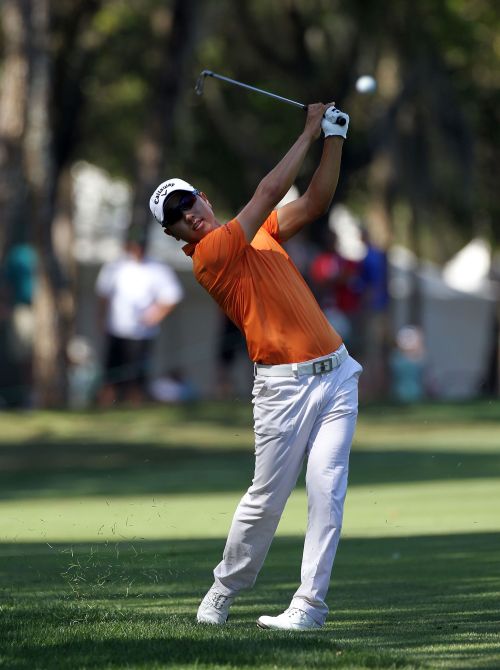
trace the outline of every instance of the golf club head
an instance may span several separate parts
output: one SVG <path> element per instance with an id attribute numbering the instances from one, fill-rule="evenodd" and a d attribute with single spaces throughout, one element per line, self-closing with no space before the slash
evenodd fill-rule
<path id="1" fill-rule="evenodd" d="M 197 95 L 202 95 L 204 89 L 204 85 L 205 77 L 211 75 L 211 71 L 205 70 L 203 70 L 200 74 L 197 80 L 195 87 L 195 91 Z"/>

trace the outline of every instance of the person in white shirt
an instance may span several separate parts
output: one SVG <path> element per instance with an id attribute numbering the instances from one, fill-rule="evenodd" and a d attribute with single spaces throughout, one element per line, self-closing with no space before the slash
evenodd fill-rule
<path id="1" fill-rule="evenodd" d="M 170 314 L 183 297 L 182 287 L 174 271 L 166 265 L 150 259 L 145 255 L 146 241 L 143 235 L 132 232 L 126 244 L 126 255 L 116 261 L 103 265 L 97 277 L 96 290 L 100 300 L 100 322 L 106 336 L 105 377 L 98 399 L 101 406 L 108 406 L 117 400 L 124 400 L 138 406 L 147 396 L 146 385 L 153 343 L 159 332 L 160 324 L 164 318 Z"/>

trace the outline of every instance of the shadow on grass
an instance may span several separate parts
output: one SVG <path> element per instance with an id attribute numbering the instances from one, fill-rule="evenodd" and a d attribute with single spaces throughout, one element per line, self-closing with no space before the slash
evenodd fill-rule
<path id="1" fill-rule="evenodd" d="M 124 495 L 229 492 L 242 492 L 248 487 L 253 475 L 254 460 L 252 451 L 202 449 L 194 447 L 171 448 L 150 443 L 140 445 L 107 442 L 98 445 L 81 443 L 35 445 L 28 443 L 5 444 L 0 447 L 0 500 L 90 495 Z M 350 483 L 355 485 L 500 477 L 500 458 L 496 453 L 405 451 L 355 451 L 351 455 Z"/>
<path id="2" fill-rule="evenodd" d="M 408 668 L 407 661 L 388 654 L 350 653 L 343 652 L 333 641 L 317 634 L 309 634 L 307 639 L 289 636 L 274 636 L 266 638 L 242 641 L 241 636 L 222 636 L 216 632 L 211 639 L 193 639 L 167 635 L 139 640 L 124 640 L 118 637 L 107 642 L 83 640 L 78 644 L 79 651 L 77 658 L 85 659 L 85 668 L 166 668 L 171 667 L 188 668 L 280 668 L 284 667 L 309 668 L 355 667 L 359 670 L 365 668 Z M 62 658 L 62 663 L 58 668 L 75 668 L 67 654 L 74 657 L 74 645 L 67 643 L 52 646 L 44 649 L 27 647 L 26 651 L 37 663 L 36 668 L 50 668 L 52 660 Z M 21 661 L 10 666 L 11 670 L 31 667 Z M 331 664 L 343 654 L 342 662 Z M 115 648 L 120 648 L 121 653 L 117 656 Z M 357 665 L 350 665 L 354 659 Z"/>
<path id="3" fill-rule="evenodd" d="M 403 421 L 436 423 L 447 422 L 492 422 L 498 424 L 500 420 L 500 405 L 497 398 L 484 398 L 482 399 L 451 402 L 437 401 L 417 403 L 408 405 L 392 403 L 361 403 L 360 408 L 362 416 L 372 421 L 380 421 L 386 423 L 399 423 Z"/>
<path id="4" fill-rule="evenodd" d="M 248 402 L 213 402 L 164 408 L 155 406 L 133 411 L 122 409 L 106 412 L 35 412 L 21 417 L 13 413 L 0 414 L 0 432 L 5 436 L 0 445 L 0 499 L 12 499 L 93 495 L 231 492 L 239 493 L 246 489 L 253 475 L 253 452 L 251 444 L 251 408 Z M 500 473 L 500 457 L 493 451 L 480 451 L 472 444 L 457 451 L 445 442 L 436 449 L 418 449 L 426 437 L 420 437 L 416 427 L 420 421 L 453 427 L 456 419 L 472 427 L 475 421 L 500 422 L 500 404 L 486 401 L 476 403 L 419 405 L 410 407 L 372 406 L 362 409 L 366 427 L 384 421 L 390 434 L 397 437 L 401 450 L 366 450 L 354 448 L 351 463 L 351 485 L 498 477 Z M 412 421 L 411 436 L 407 435 L 406 420 Z M 188 444 L 180 447 L 179 440 L 187 436 Z M 244 425 L 248 432 L 232 429 Z M 13 425 L 17 431 L 8 432 Z M 491 428 L 493 445 L 495 435 Z"/>
<path id="5" fill-rule="evenodd" d="M 361 415 L 369 420 L 398 423 L 402 421 L 429 422 L 434 423 L 463 421 L 470 422 L 478 421 L 499 423 L 500 419 L 500 406 L 496 398 L 482 398 L 482 399 L 451 402 L 433 400 L 426 402 L 410 404 L 400 404 L 392 402 L 360 402 Z M 152 407 L 149 411 L 154 415 L 161 412 L 177 422 L 202 423 L 211 423 L 234 427 L 248 427 L 252 414 L 250 392 L 247 397 L 224 401 L 206 401 L 174 406 Z M 117 411 L 126 416 L 130 414 L 130 410 L 121 409 Z M 104 413 L 99 411 L 83 413 L 98 415 Z"/>
<path id="6" fill-rule="evenodd" d="M 499 668 L 500 654 L 500 541 L 494 534 L 344 540 L 340 544 L 329 601 L 333 610 L 325 630 L 302 636 L 258 630 L 253 622 L 261 613 L 276 613 L 286 607 L 297 584 L 302 546 L 297 538 L 276 538 L 255 589 L 245 593 L 233 605 L 230 624 L 219 629 L 194 625 L 194 617 L 199 600 L 211 582 L 211 570 L 219 559 L 224 543 L 222 539 L 91 545 L 0 545 L 2 613 L 0 618 L 1 664 L 12 669 L 34 668 L 123 667 L 211 666 L 244 667 L 300 667 L 413 668 L 423 664 L 435 667 Z"/>

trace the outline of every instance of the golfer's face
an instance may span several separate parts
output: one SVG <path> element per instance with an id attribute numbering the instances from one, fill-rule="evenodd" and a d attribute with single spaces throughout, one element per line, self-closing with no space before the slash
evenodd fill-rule
<path id="1" fill-rule="evenodd" d="M 211 206 L 204 194 L 200 193 L 196 198 L 190 208 L 183 211 L 180 219 L 167 227 L 166 232 L 171 235 L 186 242 L 191 243 L 200 241 L 204 236 L 218 226 Z"/>

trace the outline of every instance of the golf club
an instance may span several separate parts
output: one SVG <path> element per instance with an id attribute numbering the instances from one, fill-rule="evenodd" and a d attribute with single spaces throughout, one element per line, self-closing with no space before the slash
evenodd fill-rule
<path id="1" fill-rule="evenodd" d="M 203 70 L 200 74 L 196 83 L 195 90 L 198 95 L 201 95 L 203 92 L 205 77 L 212 77 L 233 85 L 244 88 L 251 91 L 262 94 L 280 101 L 300 108 L 307 112 L 308 105 L 289 99 L 273 93 L 244 83 L 227 77 L 213 72 L 209 70 Z M 339 118 L 337 122 L 339 126 L 345 125 L 345 119 Z"/>

